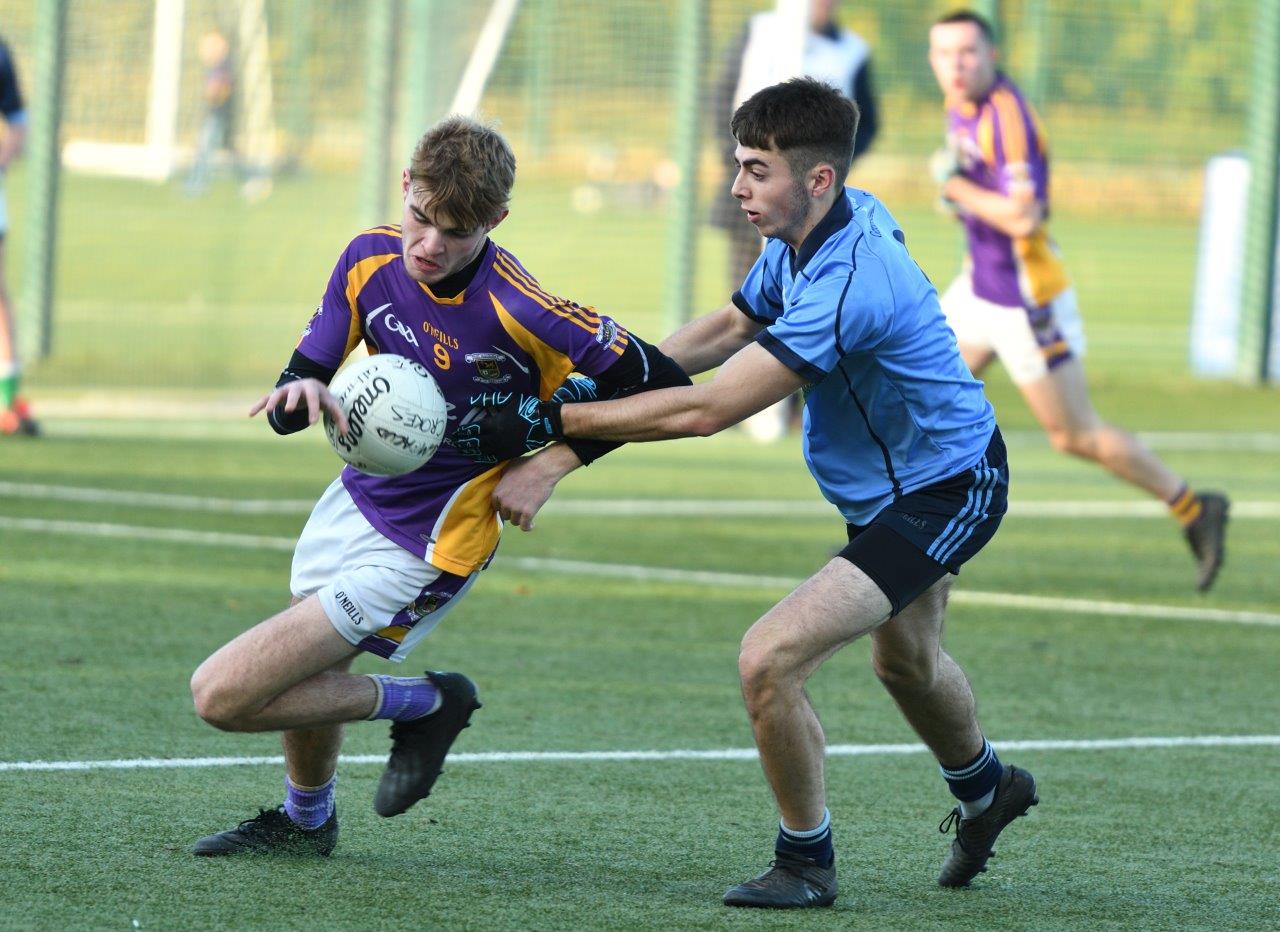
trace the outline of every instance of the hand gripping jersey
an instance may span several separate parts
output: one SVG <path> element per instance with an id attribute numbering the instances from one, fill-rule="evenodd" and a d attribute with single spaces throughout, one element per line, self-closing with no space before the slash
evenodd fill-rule
<path id="1" fill-rule="evenodd" d="M 1045 132 L 1035 112 L 1009 79 L 1000 73 L 984 100 L 947 109 L 948 143 L 959 152 L 963 176 L 979 186 L 1004 195 L 1030 193 L 1048 209 L 1049 162 Z M 979 297 L 999 305 L 1032 309 L 1044 307 L 1069 287 L 1067 276 L 1043 225 L 1029 237 L 1010 237 L 972 216 L 963 216 L 972 268 L 973 292 Z"/>
<path id="2" fill-rule="evenodd" d="M 804 392 L 804 456 L 822 492 L 850 524 L 865 525 L 887 505 L 906 494 L 972 468 L 983 457 L 995 429 L 994 411 L 960 355 L 956 340 L 941 311 L 936 291 L 910 256 L 900 226 L 877 199 L 866 192 L 846 189 L 796 252 L 782 240 L 771 238 L 733 301 L 740 310 L 767 327 L 756 340 L 786 366 L 810 381 Z"/>
<path id="3" fill-rule="evenodd" d="M 335 368 L 363 341 L 370 353 L 395 353 L 421 362 L 438 382 L 448 404 L 450 432 L 474 395 L 493 389 L 549 397 L 573 371 L 598 377 L 620 357 L 630 337 L 616 322 L 576 303 L 548 294 L 509 252 L 488 241 L 479 269 L 463 292 L 452 298 L 437 298 L 428 287 L 410 278 L 403 265 L 400 226 L 387 225 L 362 233 L 351 242 L 337 263 L 321 303 L 296 349 L 319 364 Z M 382 535 L 441 569 L 463 577 L 485 565 L 496 547 L 502 526 L 489 500 L 507 464 L 478 465 L 445 445 L 420 470 L 398 477 L 372 477 L 346 466 L 341 479 L 361 513 Z"/>

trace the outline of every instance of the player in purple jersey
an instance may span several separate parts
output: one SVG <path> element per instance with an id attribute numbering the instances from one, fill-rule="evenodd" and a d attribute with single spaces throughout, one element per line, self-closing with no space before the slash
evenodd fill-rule
<path id="1" fill-rule="evenodd" d="M 1093 461 L 1167 504 L 1181 527 L 1197 563 L 1197 590 L 1210 588 L 1223 562 L 1229 501 L 1222 492 L 1194 491 L 1134 435 L 1101 419 L 1091 402 L 1081 361 L 1085 341 L 1073 290 L 1047 230 L 1049 163 L 1046 136 L 1036 113 L 1009 78 L 996 68 L 997 52 L 990 24 L 972 11 L 958 11 L 940 18 L 931 28 L 929 60 L 946 101 L 948 128 L 947 146 L 934 155 L 933 168 L 943 202 L 953 210 L 966 229 L 968 245 L 967 267 L 942 296 L 942 306 L 968 366 L 977 375 L 998 356 L 1057 450 Z"/>
<path id="2" fill-rule="evenodd" d="M 383 817 L 399 814 L 429 794 L 452 742 L 479 705 L 474 684 L 462 674 L 428 672 L 424 676 L 352 675 L 348 667 L 361 651 L 400 662 L 459 601 L 494 555 L 504 518 L 526 529 L 561 477 L 618 445 L 574 440 L 517 461 L 477 461 L 446 445 L 421 469 L 398 477 L 372 477 L 347 467 L 320 498 L 295 548 L 291 579 L 292 605 L 216 650 L 195 672 L 191 685 L 197 713 L 224 731 L 281 731 L 287 769 L 284 804 L 195 843 L 197 856 L 276 851 L 330 854 L 338 837 L 333 791 L 344 723 L 365 719 L 391 720 L 392 750 L 373 805 Z M 343 251 L 318 307 L 275 388 L 254 405 L 280 434 L 303 429 L 328 411 L 346 432 L 346 418 L 326 386 L 346 357 L 362 343 L 368 351 L 401 354 L 426 366 L 442 389 L 451 413 L 512 392 L 568 400 L 606 398 L 690 381 L 674 362 L 592 308 L 552 295 L 488 234 L 505 218 L 515 171 L 515 158 L 501 134 L 472 120 L 455 116 L 431 128 L 420 141 L 403 176 L 403 221 L 362 232 Z"/>

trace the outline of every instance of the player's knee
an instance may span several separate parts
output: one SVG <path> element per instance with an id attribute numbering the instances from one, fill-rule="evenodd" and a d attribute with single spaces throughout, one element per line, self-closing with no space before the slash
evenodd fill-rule
<path id="1" fill-rule="evenodd" d="M 194 673 L 190 684 L 196 713 L 202 720 L 216 728 L 226 731 L 241 731 L 245 729 L 243 725 L 245 710 L 230 681 L 210 671 L 203 665 Z"/>
<path id="2" fill-rule="evenodd" d="M 1051 445 L 1058 452 L 1080 457 L 1091 458 L 1095 455 L 1096 446 L 1092 431 L 1065 428 L 1057 428 L 1048 430 L 1048 435 Z"/>
<path id="3" fill-rule="evenodd" d="M 761 645 L 744 642 L 739 654 L 739 672 L 742 690 L 748 711 L 752 715 L 775 699 L 794 680 L 792 666 L 787 663 L 781 652 Z"/>
<path id="4" fill-rule="evenodd" d="M 739 675 L 744 694 L 750 702 L 751 696 L 757 696 L 770 689 L 770 685 L 776 678 L 776 670 L 769 651 L 744 643 L 741 648 L 738 661 Z"/>
<path id="5" fill-rule="evenodd" d="M 936 657 L 922 653 L 903 656 L 873 656 L 872 663 L 875 675 L 886 688 L 892 692 L 920 692 L 929 689 L 934 683 L 937 673 Z"/>

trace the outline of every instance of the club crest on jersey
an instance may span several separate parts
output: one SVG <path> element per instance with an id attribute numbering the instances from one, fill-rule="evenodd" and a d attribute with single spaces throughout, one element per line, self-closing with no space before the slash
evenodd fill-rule
<path id="1" fill-rule="evenodd" d="M 601 321 L 595 335 L 596 342 L 606 349 L 611 347 L 617 342 L 619 335 L 619 329 L 616 323 L 610 319 L 606 319 Z"/>
<path id="2" fill-rule="evenodd" d="M 465 355 L 465 362 L 475 365 L 478 374 L 472 376 L 472 381 L 488 384 L 500 384 L 508 382 L 511 378 L 510 373 L 502 373 L 500 364 L 507 358 L 503 355 L 498 353 L 485 353 L 469 353 Z"/>

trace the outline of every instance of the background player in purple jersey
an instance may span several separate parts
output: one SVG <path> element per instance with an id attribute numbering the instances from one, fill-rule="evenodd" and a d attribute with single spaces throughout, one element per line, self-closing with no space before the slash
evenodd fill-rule
<path id="1" fill-rule="evenodd" d="M 277 850 L 328 855 L 336 843 L 338 827 L 334 803 L 337 761 L 344 723 L 365 719 L 391 720 L 392 751 L 374 802 L 379 815 L 395 816 L 429 794 L 449 748 L 478 705 L 474 684 L 462 674 L 429 672 L 423 676 L 351 675 L 348 667 L 361 651 L 399 662 L 458 603 L 497 549 L 503 514 L 525 527 L 561 477 L 618 445 L 587 441 L 554 446 L 516 463 L 469 459 L 446 444 L 423 468 L 400 477 L 373 477 L 347 467 L 318 501 L 294 551 L 291 607 L 242 634 L 214 653 L 195 672 L 191 685 L 197 713 L 215 727 L 232 731 L 281 731 L 286 763 L 285 802 L 229 830 L 198 839 L 193 853 L 206 856 Z M 550 294 L 488 234 L 506 217 L 515 171 L 515 156 L 499 132 L 467 118 L 452 117 L 431 128 L 419 142 L 403 178 L 403 222 L 367 230 L 352 240 L 338 261 L 323 298 L 276 387 L 254 405 L 280 434 L 303 429 L 328 410 L 346 430 L 345 416 L 326 386 L 345 358 L 359 346 L 413 358 L 433 372 L 451 411 L 515 393 L 579 401 L 689 382 L 671 360 L 595 310 Z"/>
<path id="2" fill-rule="evenodd" d="M 1045 132 L 1035 112 L 1008 77 L 996 68 L 997 52 L 990 25 L 976 13 L 960 10 L 940 18 L 931 28 L 929 61 L 946 100 L 948 129 L 947 146 L 934 155 L 933 168 L 944 204 L 950 205 L 967 230 L 968 258 L 964 271 L 942 296 L 942 306 L 967 364 L 976 375 L 998 356 L 1057 450 L 1097 462 L 1110 472 L 1168 503 L 1197 561 L 1197 588 L 1203 592 L 1211 586 L 1223 561 L 1229 499 L 1219 492 L 1196 492 L 1132 434 L 1102 420 L 1091 403 L 1081 361 L 1085 343 L 1074 292 L 1047 232 L 1049 163 Z"/>

